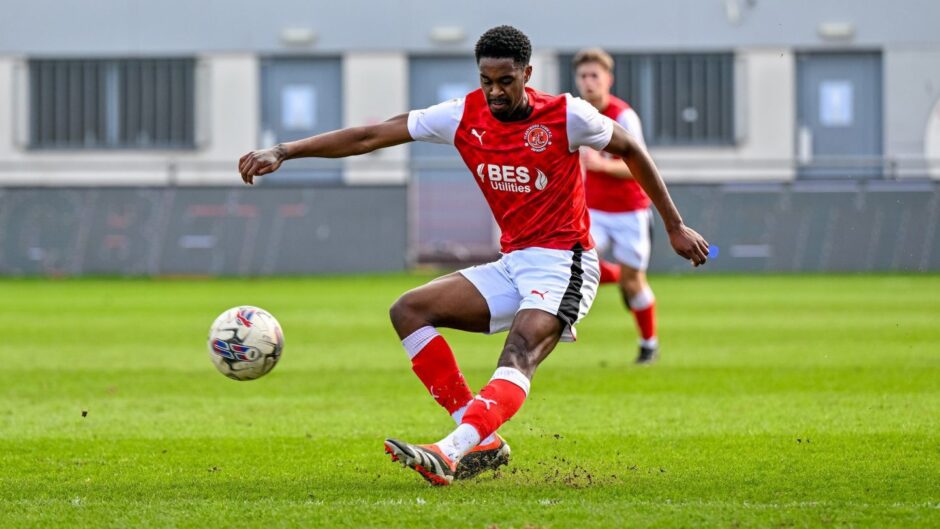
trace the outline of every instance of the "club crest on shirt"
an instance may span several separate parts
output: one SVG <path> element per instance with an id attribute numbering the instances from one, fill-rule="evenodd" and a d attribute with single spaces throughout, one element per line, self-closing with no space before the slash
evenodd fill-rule
<path id="1" fill-rule="evenodd" d="M 551 132 L 549 128 L 540 124 L 535 124 L 526 129 L 525 134 L 525 144 L 535 152 L 543 152 L 551 143 Z"/>

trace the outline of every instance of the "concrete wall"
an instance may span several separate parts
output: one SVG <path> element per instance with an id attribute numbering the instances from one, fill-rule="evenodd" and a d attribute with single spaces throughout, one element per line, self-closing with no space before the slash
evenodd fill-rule
<path id="1" fill-rule="evenodd" d="M 447 47 L 469 51 L 477 35 L 496 24 L 514 24 L 528 32 L 537 48 L 550 50 L 573 49 L 591 45 L 642 50 L 664 50 L 713 48 L 854 46 L 876 48 L 888 45 L 937 45 L 940 41 L 935 22 L 940 19 L 940 3 L 932 0 L 676 0 L 661 3 L 642 0 L 527 0 L 511 4 L 498 0 L 459 2 L 432 0 L 273 0 L 262 2 L 255 0 L 103 0 L 63 2 L 59 0 L 8 0 L 0 28 L 0 54 L 60 55 L 83 54 L 181 54 L 227 52 L 282 53 L 296 49 L 326 53 L 403 50 L 409 53 L 441 51 L 441 44 L 431 39 L 432 27 L 457 27 L 466 36 Z M 317 38 L 299 48 L 282 40 L 283 29 L 311 29 Z M 847 23 L 852 32 L 844 39 L 820 36 L 820 26 L 826 23 Z"/>
<path id="2" fill-rule="evenodd" d="M 147 185 L 181 184 L 192 185 L 229 185 L 237 180 L 237 157 L 256 147 L 260 120 L 258 58 L 250 54 L 223 53 L 199 57 L 197 68 L 197 147 L 192 150 L 29 150 L 26 145 L 25 122 L 27 118 L 28 98 L 25 90 L 26 64 L 22 58 L 0 57 L 0 124 L 0 182 L 6 185 L 71 185 L 84 186 L 126 184 Z"/>
<path id="3" fill-rule="evenodd" d="M 932 179 L 940 179 L 940 100 L 938 100 L 932 109 L 929 116 L 925 134 L 925 156 L 927 160 L 929 173 Z"/>
<path id="4" fill-rule="evenodd" d="M 885 120 L 885 153 L 900 160 L 902 171 L 924 172 L 918 162 L 924 158 L 932 159 L 934 170 L 940 163 L 940 136 L 931 136 L 931 128 L 940 127 L 940 112 L 934 110 L 936 105 L 940 104 L 940 49 L 910 48 L 888 48 L 883 55 Z"/>
<path id="5" fill-rule="evenodd" d="M 347 127 L 368 125 L 378 123 L 408 110 L 408 63 L 406 54 L 393 52 L 349 53 L 343 56 L 344 115 Z M 345 163 L 345 181 L 352 184 L 375 183 L 404 183 L 407 178 L 408 146 L 400 146 L 382 150 L 364 156 L 347 159 Z M 381 90 L 381 95 L 377 94 L 377 90 Z"/>
<path id="6" fill-rule="evenodd" d="M 940 34 L 934 27 L 940 16 L 940 2 L 928 0 L 854 2 L 846 0 L 677 0 L 666 2 L 584 0 L 576 5 L 558 0 L 516 3 L 512 9 L 494 0 L 465 3 L 433 0 L 347 1 L 274 0 L 262 3 L 250 0 L 169 0 L 159 3 L 142 0 L 98 0 L 94 2 L 8 1 L 0 26 L 0 184 L 94 185 L 120 183 L 214 185 L 232 183 L 236 157 L 259 146 L 259 59 L 271 55 L 341 55 L 343 59 L 345 126 L 369 124 L 408 110 L 408 57 L 412 54 L 469 53 L 479 33 L 498 23 L 515 24 L 529 33 L 535 46 L 533 85 L 550 92 L 558 88 L 557 54 L 600 44 L 613 52 L 670 51 L 731 51 L 735 52 L 737 144 L 727 147 L 657 148 L 652 152 L 671 181 L 788 180 L 793 178 L 796 52 L 820 50 L 882 50 L 884 68 L 884 155 L 900 159 L 899 177 L 940 176 L 940 114 L 933 110 L 940 99 Z M 29 151 L 26 146 L 26 60 L 35 57 L 106 57 L 111 56 L 198 56 L 198 143 L 193 151 Z M 345 162 L 346 182 L 400 184 L 406 176 L 408 148 L 401 147 Z M 310 39 L 285 40 L 286 30 L 302 30 Z M 432 36 L 443 27 L 456 38 L 445 42 Z"/>

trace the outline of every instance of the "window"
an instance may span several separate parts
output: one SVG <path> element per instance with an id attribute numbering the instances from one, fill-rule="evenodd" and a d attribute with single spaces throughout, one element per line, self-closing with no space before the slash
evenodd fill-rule
<path id="1" fill-rule="evenodd" d="M 193 148 L 195 132 L 195 59 L 126 59 L 72 60 L 42 59 L 29 61 L 30 105 L 30 146 L 34 148 Z"/>
<path id="2" fill-rule="evenodd" d="M 636 110 L 642 120 L 647 143 L 654 145 L 724 145 L 734 144 L 734 90 L 733 53 L 682 53 L 669 54 L 615 55 L 615 83 L 613 93 L 630 103 Z M 562 90 L 577 94 L 571 62 L 573 55 L 561 55 Z"/>

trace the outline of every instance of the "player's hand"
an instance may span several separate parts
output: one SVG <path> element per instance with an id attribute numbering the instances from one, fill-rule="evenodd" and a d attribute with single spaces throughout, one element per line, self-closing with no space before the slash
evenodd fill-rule
<path id="1" fill-rule="evenodd" d="M 709 251 L 709 246 L 703 237 L 694 230 L 684 225 L 678 227 L 668 232 L 670 242 L 677 254 L 692 261 L 693 265 L 697 267 L 706 263 Z"/>
<path id="2" fill-rule="evenodd" d="M 252 151 L 242 156 L 239 160 L 239 169 L 243 182 L 253 186 L 255 176 L 265 175 L 276 171 L 280 166 L 284 158 L 285 153 L 283 146 L 280 144 L 272 148 Z"/>

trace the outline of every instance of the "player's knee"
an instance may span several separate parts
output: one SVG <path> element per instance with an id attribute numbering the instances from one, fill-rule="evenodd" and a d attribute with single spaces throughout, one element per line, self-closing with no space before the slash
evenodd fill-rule
<path id="1" fill-rule="evenodd" d="M 642 291 L 642 287 L 636 282 L 622 282 L 621 285 L 622 294 L 625 300 L 631 299 Z"/>
<path id="2" fill-rule="evenodd" d="M 625 269 L 620 281 L 621 287 L 625 300 L 635 297 L 638 294 L 646 287 L 646 282 L 643 273 L 635 270 Z"/>
<path id="3" fill-rule="evenodd" d="M 389 310 L 389 315 L 393 326 L 398 329 L 408 325 L 414 321 L 422 318 L 422 304 L 418 298 L 411 292 L 406 292 L 393 303 Z"/>

